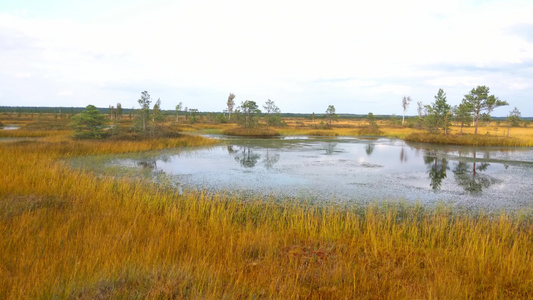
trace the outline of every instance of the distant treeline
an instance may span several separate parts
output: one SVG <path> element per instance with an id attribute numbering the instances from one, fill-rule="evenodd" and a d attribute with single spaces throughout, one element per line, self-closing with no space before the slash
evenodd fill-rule
<path id="1" fill-rule="evenodd" d="M 82 112 L 86 107 L 28 107 L 6 106 L 0 106 L 0 113 L 52 113 L 73 114 L 77 114 Z M 103 114 L 109 113 L 109 108 L 98 108 L 99 112 Z M 123 109 L 123 111 L 129 111 L 132 109 Z"/>
<path id="2" fill-rule="evenodd" d="M 29 107 L 7 106 L 0 106 L 0 113 L 51 113 L 72 114 L 72 115 L 81 113 L 86 107 Z M 281 113 L 281 116 L 285 118 L 320 118 L 324 117 L 325 113 Z M 367 117 L 367 114 L 336 114 L 343 119 L 363 119 Z M 375 115 L 376 119 L 388 119 L 395 115 Z M 109 107 L 104 108 L 97 108 L 100 113 L 105 114 L 109 114 Z M 162 110 L 162 113 L 166 115 L 171 115 L 175 114 L 175 110 Z M 213 114 L 219 114 L 223 112 L 199 112 L 200 115 Z M 129 114 L 132 108 L 122 108 L 124 115 Z M 505 120 L 507 117 L 492 117 L 493 120 Z M 533 117 L 522 117 L 523 120 L 533 120 Z M 416 116 L 406 116 L 407 118 Z"/>

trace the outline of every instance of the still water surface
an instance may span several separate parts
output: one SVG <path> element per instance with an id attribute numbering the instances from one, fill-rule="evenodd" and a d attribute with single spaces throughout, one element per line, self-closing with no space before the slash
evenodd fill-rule
<path id="1" fill-rule="evenodd" d="M 106 165 L 147 170 L 154 176 L 164 174 L 170 175 L 175 185 L 186 188 L 246 192 L 262 195 L 284 196 L 324 200 L 364 202 L 387 199 L 394 200 L 419 201 L 424 203 L 443 202 L 469 207 L 481 207 L 489 209 L 510 209 L 533 208 L 533 148 L 478 147 L 450 146 L 408 143 L 396 139 L 322 138 L 289 137 L 272 139 L 250 139 L 213 136 L 223 140 L 222 145 L 182 152 L 165 151 L 142 157 L 124 157 L 107 161 Z"/>

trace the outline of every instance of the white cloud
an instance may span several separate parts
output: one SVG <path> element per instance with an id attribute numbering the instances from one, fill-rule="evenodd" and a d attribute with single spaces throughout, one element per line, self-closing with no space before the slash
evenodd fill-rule
<path id="1" fill-rule="evenodd" d="M 69 96 L 73 95 L 73 92 L 71 91 L 61 91 L 56 95 L 61 96 Z"/>
<path id="2" fill-rule="evenodd" d="M 479 85 L 485 81 L 481 76 L 443 76 L 432 79 L 426 80 L 426 83 L 432 86 L 437 87 L 445 88 L 446 87 L 467 87 L 465 88 L 473 87 Z"/>
<path id="3" fill-rule="evenodd" d="M 507 81 L 506 84 L 509 90 L 516 91 L 518 91 L 530 89 L 532 88 L 532 86 L 531 82 L 527 81 L 526 81 L 523 79 L 518 79 L 515 81 Z"/>
<path id="4" fill-rule="evenodd" d="M 25 78 L 31 78 L 32 76 L 30 72 L 18 72 L 13 75 L 14 78 L 22 79 Z"/>
<path id="5" fill-rule="evenodd" d="M 351 102 L 355 99 L 373 99 L 364 104 L 377 113 L 399 113 L 390 107 L 398 106 L 396 96 L 409 94 L 431 99 L 433 95 L 420 94 L 442 87 L 468 90 L 478 84 L 501 84 L 498 88 L 531 93 L 530 74 L 517 72 L 514 67 L 533 62 L 533 44 L 521 35 L 508 33 L 517 24 L 531 24 L 530 14 L 533 4 L 519 1 L 510 3 L 498 1 L 482 4 L 460 1 L 432 2 L 411 0 L 406 1 L 333 1 L 328 3 L 315 1 L 234 1 L 136 2 L 122 8 L 106 2 L 107 11 L 89 10 L 89 14 L 70 12 L 59 17 L 33 17 L 39 14 L 29 7 L 26 14 L 0 13 L 0 38 L 9 37 L 15 50 L 0 49 L 1 80 L 16 80 L 11 84 L 2 84 L 18 103 L 39 104 L 40 99 L 53 99 L 64 86 L 75 92 L 69 96 L 76 106 L 85 106 L 87 101 L 100 101 L 94 104 L 106 106 L 117 99 L 139 94 L 142 90 L 151 89 L 170 99 L 181 98 L 202 110 L 221 110 L 227 93 L 233 92 L 242 97 L 256 97 L 258 101 L 278 97 L 279 106 L 302 112 L 319 111 L 335 100 Z M 50 95 L 27 94 L 20 87 L 26 84 L 23 80 L 35 80 L 32 84 L 47 84 Z M 496 81 L 497 74 L 505 73 L 506 81 Z M 222 94 L 222 99 L 209 99 Z M 72 16 L 84 15 L 84 20 Z M 127 91 L 116 91 L 127 87 Z"/>

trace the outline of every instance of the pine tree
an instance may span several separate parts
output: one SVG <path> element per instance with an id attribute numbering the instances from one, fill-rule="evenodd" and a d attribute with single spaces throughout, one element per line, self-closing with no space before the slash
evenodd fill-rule
<path id="1" fill-rule="evenodd" d="M 501 106 L 510 105 L 505 101 L 500 100 L 493 95 L 489 95 L 490 90 L 489 87 L 483 86 L 477 86 L 476 88 L 471 90 L 469 94 L 465 95 L 463 101 L 467 103 L 471 106 L 475 119 L 475 134 L 477 134 L 478 128 L 479 119 L 481 112 L 486 111 L 490 113 L 493 109 Z"/>
<path id="2" fill-rule="evenodd" d="M 141 97 L 138 101 L 139 104 L 141 108 L 140 107 L 139 114 L 139 120 L 142 125 L 142 132 L 146 132 L 150 118 L 151 113 L 150 110 L 151 98 L 148 92 L 146 91 L 141 92 Z"/>
<path id="3" fill-rule="evenodd" d="M 72 126 L 75 130 L 74 137 L 84 139 L 93 139 L 102 138 L 105 134 L 103 129 L 106 122 L 104 114 L 103 116 L 94 105 L 88 105 L 82 112 L 80 115 L 74 116 L 72 118 Z"/>

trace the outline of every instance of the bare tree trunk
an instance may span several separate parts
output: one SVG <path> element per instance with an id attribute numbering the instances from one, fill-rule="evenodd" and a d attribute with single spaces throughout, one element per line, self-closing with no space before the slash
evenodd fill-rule
<path id="1" fill-rule="evenodd" d="M 475 134 L 477 134 L 478 130 L 478 129 L 479 113 L 476 114 L 475 125 Z"/>

